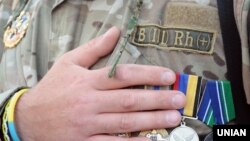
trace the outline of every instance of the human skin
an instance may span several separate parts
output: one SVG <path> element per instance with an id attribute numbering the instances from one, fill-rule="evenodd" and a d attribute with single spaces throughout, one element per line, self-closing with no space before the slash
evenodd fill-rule
<path id="1" fill-rule="evenodd" d="M 103 35 L 92 40 L 76 49 L 69 52 L 62 56 L 53 66 L 39 83 L 20 98 L 17 104 L 15 115 L 15 123 L 20 139 L 26 141 L 38 141 L 42 140 L 49 141 L 78 141 L 82 140 L 87 141 L 146 141 L 150 139 L 140 137 L 134 138 L 122 138 L 109 135 L 113 133 L 121 133 L 160 128 L 168 128 L 177 126 L 181 120 L 181 116 L 176 109 L 182 108 L 186 102 L 185 96 L 180 91 L 162 90 L 157 91 L 137 89 L 130 89 L 127 87 L 142 85 L 155 85 L 166 86 L 175 83 L 175 75 L 173 71 L 167 68 L 155 66 L 150 66 L 130 64 L 118 65 L 114 78 L 108 78 L 108 72 L 111 67 L 107 67 L 95 70 L 88 70 L 94 64 L 102 57 L 110 53 L 114 48 L 120 36 L 120 32 L 115 26 Z"/>

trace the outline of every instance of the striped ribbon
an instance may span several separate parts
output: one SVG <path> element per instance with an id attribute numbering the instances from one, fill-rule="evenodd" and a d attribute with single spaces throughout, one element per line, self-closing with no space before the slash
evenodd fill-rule
<path id="1" fill-rule="evenodd" d="M 225 124 L 235 118 L 235 113 L 232 94 L 231 90 L 231 86 L 229 81 L 220 81 L 208 80 L 206 81 L 204 90 L 201 90 L 202 82 L 202 77 L 193 75 L 183 74 L 176 73 L 176 81 L 173 86 L 172 90 L 177 90 L 183 92 L 186 96 L 187 102 L 186 106 L 182 109 L 179 109 L 179 112 L 184 116 L 197 118 L 201 121 L 212 127 L 212 126 L 216 124 L 216 125 Z M 162 87 L 158 86 L 153 86 L 154 91 L 155 90 L 162 90 Z M 203 94 L 202 98 L 200 98 L 201 92 L 203 92 Z"/>
<path id="2" fill-rule="evenodd" d="M 196 118 L 197 112 L 197 108 L 199 104 L 199 101 L 201 89 L 201 85 L 202 77 L 197 76 L 193 75 L 182 74 L 176 73 L 176 81 L 173 87 L 173 90 L 178 90 L 182 92 L 186 95 L 187 101 L 187 102 L 186 106 L 182 109 L 179 110 L 181 114 L 185 116 L 192 117 Z"/>
<path id="3" fill-rule="evenodd" d="M 197 113 L 198 119 L 205 123 L 209 126 L 224 124 L 234 119 L 235 117 L 235 113 L 233 100 L 232 95 L 230 82 L 228 81 L 219 81 L 207 80 L 206 84 L 199 108 Z"/>

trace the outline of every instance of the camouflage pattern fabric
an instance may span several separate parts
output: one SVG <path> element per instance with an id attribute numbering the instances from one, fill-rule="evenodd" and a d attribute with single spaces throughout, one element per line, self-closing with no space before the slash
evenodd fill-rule
<path id="1" fill-rule="evenodd" d="M 122 30 L 122 34 L 126 34 L 126 28 L 128 20 L 133 13 L 136 2 L 135 0 L 31 0 L 27 1 L 32 5 L 26 10 L 31 14 L 31 22 L 27 31 L 26 35 L 16 47 L 11 49 L 5 49 L 3 43 L 4 28 L 13 10 L 20 5 L 16 0 L 0 0 L 0 89 L 0 93 L 19 86 L 27 86 L 31 87 L 37 84 L 50 68 L 57 59 L 66 52 L 73 49 L 95 37 L 101 35 L 111 27 L 116 26 Z M 227 70 L 221 32 L 220 30 L 217 4 L 216 0 L 145 0 L 139 20 L 139 25 L 147 27 L 146 32 L 153 34 L 142 41 L 143 32 L 138 32 L 139 36 L 135 36 L 130 39 L 130 44 L 135 50 L 130 54 L 125 52 L 122 57 L 120 63 L 132 63 L 164 66 L 179 72 L 202 76 L 207 79 L 220 80 L 227 80 L 226 74 Z M 246 28 L 246 20 L 249 3 L 249 0 L 241 1 L 235 0 L 235 13 L 243 44 L 242 43 L 243 79 L 246 93 L 250 104 L 250 77 L 244 77 L 245 76 L 250 76 L 250 70 Z M 154 42 L 154 34 L 159 35 L 156 31 L 163 32 L 163 29 L 159 30 L 154 28 L 150 30 L 150 26 L 166 28 L 171 32 L 169 42 L 180 48 L 184 45 L 190 45 L 191 50 L 166 50 L 153 47 L 150 45 Z M 96 69 L 111 64 L 116 53 L 121 44 L 119 42 L 114 52 L 110 55 L 100 60 L 92 69 Z M 211 129 L 200 122 L 191 120 L 187 123 L 196 130 L 201 135 L 209 133 Z M 196 52 L 191 49 L 199 46 L 203 49 L 209 46 L 212 50 L 212 54 Z M 141 39 L 141 43 L 136 44 L 132 43 L 132 38 Z M 140 56 L 134 57 L 133 52 L 139 52 Z M 209 38 L 215 38 L 214 42 Z"/>

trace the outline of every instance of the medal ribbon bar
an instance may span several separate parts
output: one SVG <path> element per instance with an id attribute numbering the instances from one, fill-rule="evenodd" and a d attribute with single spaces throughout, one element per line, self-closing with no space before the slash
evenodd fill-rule
<path id="1" fill-rule="evenodd" d="M 197 115 L 199 120 L 203 121 L 205 123 L 210 126 L 217 125 L 225 124 L 234 119 L 235 117 L 235 112 L 230 83 L 229 81 L 218 81 L 208 80 L 206 84 L 206 86 L 204 90 L 204 94 L 201 100 L 201 103 Z"/>
<path id="2" fill-rule="evenodd" d="M 178 90 L 182 92 L 186 95 L 187 101 L 188 101 L 185 107 L 184 108 L 179 110 L 182 115 L 184 116 L 196 118 L 197 112 L 197 108 L 199 104 L 199 101 L 201 89 L 201 84 L 202 78 L 199 76 L 183 74 L 176 73 L 176 81 L 173 87 L 173 90 Z"/>
<path id="3" fill-rule="evenodd" d="M 186 96 L 187 100 L 187 104 L 183 109 L 179 109 L 180 113 L 187 118 L 197 118 L 201 121 L 205 123 L 209 126 L 225 124 L 234 119 L 235 117 L 235 112 L 230 82 L 225 80 L 226 81 L 222 81 L 210 80 L 203 81 L 202 77 L 193 75 L 184 74 L 176 73 L 176 81 L 171 89 L 176 90 L 183 92 Z M 155 90 L 159 90 L 162 88 L 159 86 L 154 86 L 153 89 Z M 202 82 L 206 84 L 204 89 L 201 88 Z M 202 97 L 200 97 L 202 92 Z"/>

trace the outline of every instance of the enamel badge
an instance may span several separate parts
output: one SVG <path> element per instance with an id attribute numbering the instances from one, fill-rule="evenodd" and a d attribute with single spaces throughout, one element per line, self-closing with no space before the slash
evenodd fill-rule
<path id="1" fill-rule="evenodd" d="M 5 31 L 3 39 L 5 47 L 8 48 L 12 48 L 14 47 L 21 41 L 25 34 L 29 25 L 29 24 L 31 17 L 29 13 L 27 12 L 22 11 L 18 17 L 14 20 L 10 26 L 9 25 Z"/>

